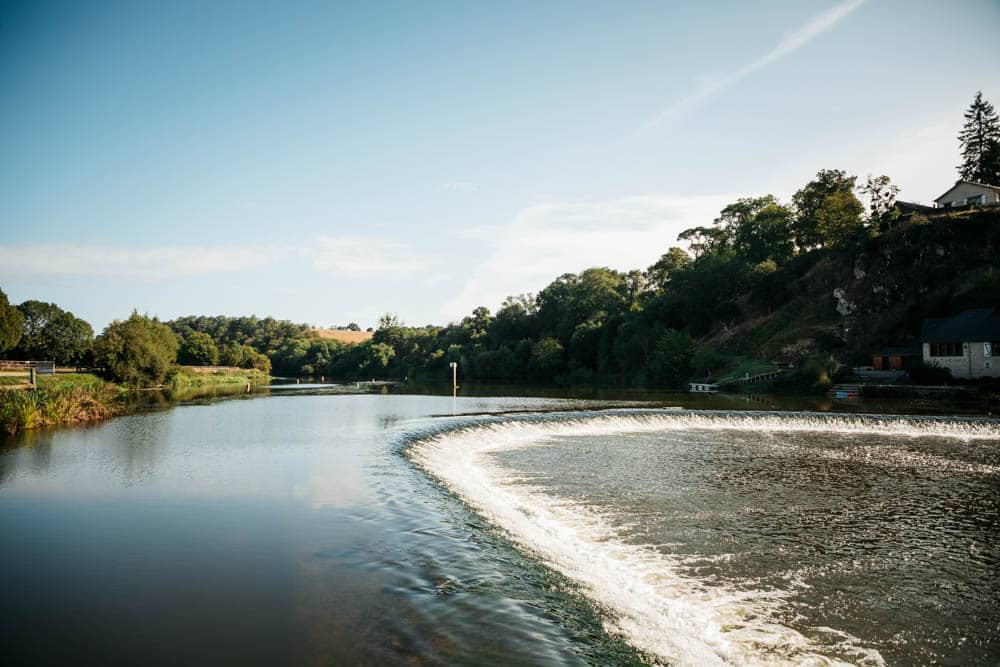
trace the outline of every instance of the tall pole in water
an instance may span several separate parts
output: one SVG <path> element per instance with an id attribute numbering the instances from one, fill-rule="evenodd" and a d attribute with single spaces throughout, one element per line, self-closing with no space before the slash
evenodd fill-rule
<path id="1" fill-rule="evenodd" d="M 451 362 L 450 366 L 453 372 L 453 397 L 452 414 L 455 415 L 457 407 L 457 362 Z"/>

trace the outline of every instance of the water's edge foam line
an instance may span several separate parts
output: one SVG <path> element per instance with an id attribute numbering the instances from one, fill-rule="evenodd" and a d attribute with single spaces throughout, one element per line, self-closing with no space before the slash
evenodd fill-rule
<path id="1" fill-rule="evenodd" d="M 817 652 L 817 646 L 798 631 L 767 620 L 769 610 L 781 602 L 782 592 L 727 590 L 679 575 L 676 562 L 667 553 L 618 540 L 608 521 L 590 508 L 567 502 L 519 484 L 498 466 L 491 454 L 539 445 L 554 437 L 648 433 L 690 430 L 757 430 L 777 432 L 876 433 L 892 436 L 1000 440 L 1000 424 L 997 420 L 800 413 L 707 412 L 680 410 L 614 410 L 610 411 L 491 417 L 454 422 L 412 436 L 403 450 L 410 459 L 492 524 L 505 531 L 513 542 L 579 585 L 586 596 L 611 612 L 610 629 L 643 651 L 676 664 L 706 665 L 793 664 L 844 664 Z M 842 641 L 858 664 L 884 665 L 881 655 L 845 634 Z M 1000 474 L 988 466 L 979 473 Z"/>

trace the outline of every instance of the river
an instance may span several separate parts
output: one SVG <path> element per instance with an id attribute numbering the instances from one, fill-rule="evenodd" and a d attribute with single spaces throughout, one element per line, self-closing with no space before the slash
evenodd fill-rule
<path id="1" fill-rule="evenodd" d="M 803 411 L 779 412 L 771 399 L 693 399 L 676 396 L 449 397 L 408 394 L 345 394 L 337 387 L 300 387 L 261 395 L 196 402 L 119 418 L 95 426 L 23 434 L 0 448 L 0 619 L 6 664 L 531 664 L 930 664 L 995 665 L 1000 652 L 1000 422 L 984 418 L 880 417 Z"/>

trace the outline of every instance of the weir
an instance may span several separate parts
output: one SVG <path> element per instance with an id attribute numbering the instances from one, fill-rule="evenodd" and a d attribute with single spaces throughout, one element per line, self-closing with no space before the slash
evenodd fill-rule
<path id="1" fill-rule="evenodd" d="M 615 517 L 587 503 L 560 497 L 539 486 L 526 483 L 497 460 L 502 453 L 560 444 L 572 451 L 572 442 L 627 442 L 629 437 L 662 436 L 665 441 L 693 433 L 705 434 L 703 450 L 711 450 L 711 434 L 741 432 L 779 435 L 787 440 L 799 434 L 813 438 L 861 439 L 849 448 L 813 446 L 805 453 L 813 460 L 899 468 L 910 467 L 942 474 L 998 477 L 1000 468 L 995 462 L 958 460 L 929 451 L 916 451 L 904 445 L 922 439 L 943 439 L 956 444 L 1000 444 L 1000 424 L 997 420 L 800 413 L 706 412 L 679 410 L 619 410 L 570 414 L 521 416 L 465 422 L 451 429 L 412 442 L 406 452 L 411 459 L 490 522 L 504 531 L 516 545 L 578 584 L 583 594 L 610 611 L 609 628 L 651 655 L 678 664 L 887 664 L 878 648 L 837 628 L 813 628 L 808 634 L 782 623 L 793 590 L 735 586 L 688 576 L 681 556 L 624 538 Z M 764 442 L 769 456 L 784 456 L 791 445 Z"/>

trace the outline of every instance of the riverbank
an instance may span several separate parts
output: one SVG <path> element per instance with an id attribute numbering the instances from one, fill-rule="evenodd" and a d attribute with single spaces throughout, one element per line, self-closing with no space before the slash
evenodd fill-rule
<path id="1" fill-rule="evenodd" d="M 262 371 L 254 369 L 230 368 L 222 367 L 210 368 L 177 366 L 169 371 L 162 389 L 173 392 L 212 387 L 232 385 L 247 385 L 256 386 L 270 383 L 272 379 L 270 375 Z"/>
<path id="2" fill-rule="evenodd" d="M 39 377 L 37 389 L 11 389 L 0 391 L 0 432 L 11 435 L 20 431 L 65 424 L 90 422 L 108 418 L 121 412 L 124 405 L 122 388 L 90 374 L 72 373 Z"/>
<path id="3" fill-rule="evenodd" d="M 136 394 L 127 388 L 86 373 L 61 373 L 56 375 L 38 377 L 38 387 L 31 389 L 16 389 L 0 390 L 0 433 L 10 435 L 32 429 L 99 421 L 137 409 L 146 404 L 128 399 Z M 217 388 L 267 385 L 272 380 L 268 374 L 252 369 L 229 369 L 221 368 L 206 372 L 187 367 L 178 366 L 171 370 L 164 385 L 153 389 L 173 400 L 197 391 Z"/>

